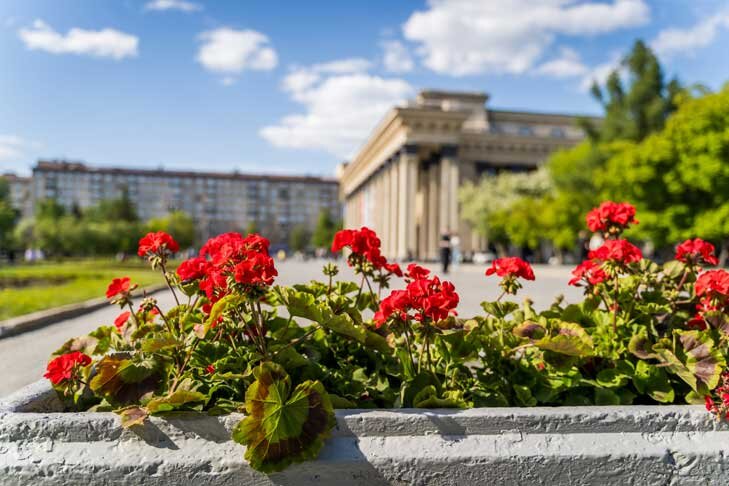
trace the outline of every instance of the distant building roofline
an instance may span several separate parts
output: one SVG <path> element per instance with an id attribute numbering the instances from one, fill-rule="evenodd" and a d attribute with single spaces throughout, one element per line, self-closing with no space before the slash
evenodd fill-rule
<path id="1" fill-rule="evenodd" d="M 262 180 L 278 182 L 312 182 L 332 184 L 338 184 L 337 178 L 328 177 L 301 175 L 284 175 L 229 172 L 213 172 L 131 168 L 90 166 L 83 162 L 62 160 L 48 160 L 40 159 L 33 168 L 33 172 L 38 171 L 69 172 L 78 172 L 98 174 L 106 174 L 171 177 L 194 178 L 209 178 L 225 180 Z"/>

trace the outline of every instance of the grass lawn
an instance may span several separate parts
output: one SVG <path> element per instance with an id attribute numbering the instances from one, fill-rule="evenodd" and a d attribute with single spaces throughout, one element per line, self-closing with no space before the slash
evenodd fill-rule
<path id="1" fill-rule="evenodd" d="M 53 262 L 7 266 L 0 267 L 0 320 L 42 310 L 104 296 L 108 283 L 115 277 L 128 276 L 141 287 L 153 284 L 163 283 L 160 273 L 153 271 L 140 261 L 120 263 L 110 259 L 96 259 L 92 260 L 74 260 L 57 263 Z"/>

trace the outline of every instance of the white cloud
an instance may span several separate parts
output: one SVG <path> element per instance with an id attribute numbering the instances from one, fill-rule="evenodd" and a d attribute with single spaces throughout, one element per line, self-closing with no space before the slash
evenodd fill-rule
<path id="1" fill-rule="evenodd" d="M 399 73 L 403 73 L 412 71 L 415 65 L 414 61 L 409 51 L 405 45 L 399 41 L 395 40 L 389 40 L 381 42 L 381 46 L 383 50 L 383 63 L 386 70 L 390 72 Z"/>
<path id="2" fill-rule="evenodd" d="M 585 92 L 589 90 L 593 84 L 604 85 L 610 75 L 616 70 L 623 75 L 625 74 L 624 70 L 621 65 L 622 55 L 618 52 L 613 53 L 608 61 L 592 67 L 582 78 L 580 85 L 580 90 Z"/>
<path id="3" fill-rule="evenodd" d="M 170 10 L 177 10 L 188 13 L 203 10 L 203 6 L 199 4 L 183 0 L 153 0 L 144 5 L 145 10 L 163 11 Z"/>
<path id="4" fill-rule="evenodd" d="M 562 48 L 560 56 L 542 64 L 535 69 L 536 74 L 557 78 L 570 78 L 582 76 L 588 72 L 588 68 L 581 60 L 579 55 L 575 50 L 568 48 Z"/>
<path id="5" fill-rule="evenodd" d="M 16 135 L 6 134 L 0 134 L 0 161 L 8 162 L 9 161 L 17 161 L 18 158 L 22 157 L 26 149 L 32 144 L 21 137 Z"/>
<path id="6" fill-rule="evenodd" d="M 703 20 L 688 29 L 672 28 L 665 29 L 659 32 L 657 36 L 651 43 L 651 47 L 655 50 L 658 55 L 667 56 L 678 54 L 692 54 L 696 50 L 707 46 L 714 42 L 721 28 L 729 28 L 729 12 L 717 14 Z"/>
<path id="7" fill-rule="evenodd" d="M 225 85 L 231 85 L 235 80 L 234 76 L 246 70 L 268 71 L 276 67 L 278 63 L 278 57 L 276 52 L 270 44 L 268 37 L 261 33 L 253 30 L 237 30 L 225 27 L 203 32 L 199 35 L 199 39 L 202 43 L 197 54 L 197 61 L 210 71 L 226 75 L 221 82 Z"/>
<path id="8" fill-rule="evenodd" d="M 19 33 L 20 39 L 25 43 L 26 47 L 32 50 L 41 50 L 55 54 L 66 54 L 87 55 L 95 57 L 104 57 L 118 60 L 127 57 L 137 56 L 139 39 L 135 36 L 110 28 L 99 30 L 86 30 L 78 28 L 72 28 L 64 35 L 57 32 L 41 20 L 35 20 L 31 28 L 20 28 Z"/>
<path id="9" fill-rule="evenodd" d="M 645 24 L 649 21 L 650 11 L 644 0 L 615 0 L 608 2 L 565 0 L 505 0 L 493 1 L 471 0 L 430 0 L 426 10 L 414 12 L 402 27 L 406 39 L 419 44 L 418 52 L 423 58 L 425 65 L 436 72 L 458 76 L 491 72 L 523 73 L 532 68 L 557 35 L 590 36 Z"/>
<path id="10" fill-rule="evenodd" d="M 413 87 L 404 80 L 380 77 L 366 73 L 364 62 L 349 59 L 340 61 L 296 69 L 287 75 L 282 84 L 284 90 L 296 101 L 304 106 L 305 112 L 283 117 L 277 124 L 264 127 L 259 132 L 261 136 L 275 146 L 304 149 L 321 149 L 342 158 L 350 157 L 387 110 L 394 105 L 402 103 L 414 93 Z"/>

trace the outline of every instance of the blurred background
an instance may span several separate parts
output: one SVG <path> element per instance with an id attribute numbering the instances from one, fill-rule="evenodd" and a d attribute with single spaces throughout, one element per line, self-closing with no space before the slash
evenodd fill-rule
<path id="1" fill-rule="evenodd" d="M 729 5 L 720 0 L 544 0 L 368 2 L 254 2 L 187 0 L 7 0 L 0 8 L 0 368 L 13 371 L 0 377 L 0 397 L 41 377 L 48 355 L 68 338 L 112 321 L 116 310 L 87 303 L 102 296 L 109 279 L 126 274 L 151 291 L 161 282 L 136 256 L 136 242 L 148 231 L 167 230 L 181 245 L 180 259 L 194 255 L 207 238 L 226 231 L 258 232 L 270 239 L 282 284 L 320 277 L 333 235 L 339 228 L 371 227 L 381 236 L 383 255 L 398 261 L 420 261 L 453 281 L 461 294 L 461 315 L 479 312 L 478 302 L 497 293 L 496 284 L 482 276 L 486 263 L 499 256 L 518 255 L 535 264 L 537 280 L 524 289 L 538 307 L 547 307 L 556 295 L 577 300 L 582 290 L 567 286 L 571 269 L 602 242 L 600 236 L 586 232 L 584 217 L 603 200 L 626 201 L 636 206 L 640 223 L 625 235 L 656 260 L 671 259 L 676 243 L 697 235 L 715 244 L 723 267 L 729 255 L 729 92 Z M 74 306 L 73 317 L 57 312 Z"/>

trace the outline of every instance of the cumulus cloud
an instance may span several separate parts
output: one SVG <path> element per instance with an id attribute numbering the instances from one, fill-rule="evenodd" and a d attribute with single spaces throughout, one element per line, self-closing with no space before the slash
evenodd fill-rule
<path id="1" fill-rule="evenodd" d="M 196 59 L 206 70 L 225 75 L 222 81 L 223 85 L 231 85 L 235 80 L 234 75 L 240 74 L 245 70 L 267 71 L 277 67 L 278 57 L 267 36 L 254 30 L 237 30 L 226 27 L 203 32 L 198 37 L 201 43 Z"/>
<path id="2" fill-rule="evenodd" d="M 708 17 L 686 29 L 674 28 L 665 29 L 659 32 L 657 36 L 651 43 L 651 47 L 655 50 L 658 55 L 667 56 L 682 54 L 692 54 L 697 50 L 707 46 L 714 42 L 721 29 L 725 29 L 729 28 L 729 12 L 725 12 Z"/>
<path id="3" fill-rule="evenodd" d="M 426 10 L 414 12 L 402 27 L 405 38 L 418 44 L 418 53 L 422 56 L 425 65 L 435 72 L 457 76 L 485 73 L 523 73 L 534 67 L 547 47 L 551 45 L 557 35 L 588 36 L 612 32 L 619 29 L 643 25 L 649 21 L 650 11 L 644 0 L 615 0 L 608 2 L 565 0 L 502 0 L 498 1 L 464 0 L 430 0 Z"/>
<path id="4" fill-rule="evenodd" d="M 364 140 L 375 125 L 392 106 L 402 103 L 414 93 L 413 87 L 404 80 L 380 77 L 367 73 L 370 62 L 360 59 L 348 59 L 340 61 L 296 68 L 286 76 L 282 83 L 283 88 L 293 100 L 303 105 L 303 112 L 287 115 L 276 124 L 264 127 L 259 132 L 261 136 L 274 146 L 303 149 L 321 149 L 342 158 L 351 157 L 356 149 Z"/>
<path id="5" fill-rule="evenodd" d="M 35 20 L 31 27 L 20 29 L 18 33 L 20 38 L 29 50 L 42 50 L 54 54 L 68 54 L 85 55 L 102 58 L 110 58 L 118 60 L 128 57 L 133 57 L 137 55 L 139 41 L 138 37 L 110 28 L 99 30 L 88 30 L 77 28 L 72 28 L 64 35 L 54 30 L 42 20 Z"/>
<path id="6" fill-rule="evenodd" d="M 153 0 L 144 5 L 145 10 L 161 11 L 172 10 L 176 10 L 188 13 L 203 10 L 203 6 L 199 4 L 183 0 Z"/>
<path id="7" fill-rule="evenodd" d="M 535 69 L 535 73 L 546 76 L 560 79 L 577 77 L 585 75 L 589 69 L 581 60 L 579 55 L 575 50 L 568 48 L 561 48 L 560 56 L 542 64 Z"/>
<path id="8" fill-rule="evenodd" d="M 381 46 L 383 50 L 383 63 L 386 70 L 395 73 L 403 73 L 412 71 L 415 65 L 414 61 L 408 49 L 402 42 L 395 40 L 382 41 Z"/>

